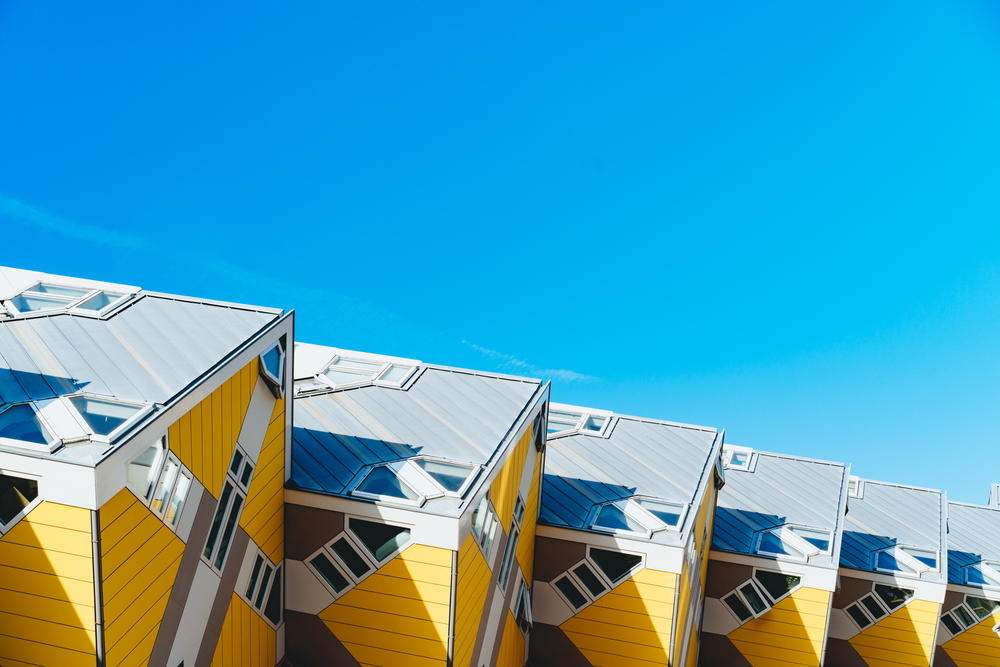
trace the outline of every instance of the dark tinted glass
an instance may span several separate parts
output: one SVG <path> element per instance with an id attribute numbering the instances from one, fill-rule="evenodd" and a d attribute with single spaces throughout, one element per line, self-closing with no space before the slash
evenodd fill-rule
<path id="1" fill-rule="evenodd" d="M 786 594 L 798 585 L 802 579 L 798 576 L 788 575 L 776 572 L 758 570 L 754 576 L 774 601 Z"/>
<path id="2" fill-rule="evenodd" d="M 264 611 L 264 616 L 274 624 L 277 625 L 281 619 L 281 567 L 276 572 L 275 577 Z"/>
<path id="3" fill-rule="evenodd" d="M 861 611 L 857 604 L 853 604 L 844 609 L 860 627 L 864 628 L 871 624 L 871 620 Z"/>
<path id="4" fill-rule="evenodd" d="M 891 587 L 880 584 L 876 584 L 874 588 L 875 592 L 886 604 L 890 610 L 894 610 L 905 602 L 905 601 L 914 594 L 912 590 L 903 589 Z"/>
<path id="5" fill-rule="evenodd" d="M 768 605 L 757 591 L 752 584 L 749 583 L 744 585 L 739 589 L 750 606 L 757 615 L 767 610 Z"/>
<path id="6" fill-rule="evenodd" d="M 568 577 L 564 576 L 553 583 L 575 608 L 583 607 L 587 600 L 583 594 Z"/>
<path id="7" fill-rule="evenodd" d="M 333 543 L 332 548 L 337 555 L 351 571 L 354 575 L 360 577 L 366 574 L 371 568 L 370 566 L 348 541 L 342 537 Z"/>
<path id="8" fill-rule="evenodd" d="M 606 586 L 602 583 L 593 571 L 584 562 L 572 570 L 574 573 L 591 593 L 596 596 L 602 593 L 606 590 Z"/>
<path id="9" fill-rule="evenodd" d="M 351 518 L 349 521 L 351 530 L 363 545 L 376 560 L 380 562 L 396 551 L 409 541 L 409 529 L 402 527 Z"/>
<path id="10" fill-rule="evenodd" d="M 942 622 L 950 632 L 954 635 L 958 634 L 963 630 L 959 625 L 951 615 L 952 614 L 945 614 L 942 618 Z"/>
<path id="11" fill-rule="evenodd" d="M 641 563 L 641 557 L 636 555 L 628 554 L 600 549 L 591 549 L 589 555 L 590 558 L 607 577 L 609 581 L 615 583 L 627 575 L 630 571 Z"/>
<path id="12" fill-rule="evenodd" d="M 233 487 L 229 482 L 226 482 L 214 517 L 204 551 L 204 556 L 209 559 L 214 548 L 222 522 L 227 510 L 230 497 L 232 495 Z"/>
<path id="13" fill-rule="evenodd" d="M 325 555 L 320 554 L 313 558 L 310 562 L 331 587 L 335 591 L 339 593 L 347 587 L 349 583 L 343 575 Z"/>
<path id="14" fill-rule="evenodd" d="M 886 615 L 885 611 L 872 596 L 867 595 L 861 599 L 860 602 L 876 621 Z"/>
<path id="15" fill-rule="evenodd" d="M 0 475 L 0 524 L 7 524 L 38 496 L 37 481 L 5 475 Z"/>
<path id="16" fill-rule="evenodd" d="M 258 555 L 256 558 L 251 574 L 246 592 L 246 596 L 249 598 L 253 595 L 263 562 L 262 556 Z"/>
<path id="17" fill-rule="evenodd" d="M 723 601 L 736 615 L 741 621 L 745 621 L 752 617 L 752 613 L 750 610 L 734 592 L 723 599 Z"/>

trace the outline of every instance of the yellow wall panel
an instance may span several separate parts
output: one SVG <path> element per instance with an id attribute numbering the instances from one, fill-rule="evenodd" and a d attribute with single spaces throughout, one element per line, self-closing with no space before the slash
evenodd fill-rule
<path id="1" fill-rule="evenodd" d="M 996 612 L 968 630 L 945 642 L 942 647 L 951 659 L 960 667 L 995 667 L 1000 664 L 1000 636 L 992 629 L 1000 620 L 1000 612 Z"/>
<path id="2" fill-rule="evenodd" d="M 42 502 L 0 539 L 0 665 L 37 664 L 68 666 L 95 664 L 95 629 L 91 523 L 90 510 L 47 502 Z"/>
<path id="3" fill-rule="evenodd" d="M 456 597 L 454 656 L 454 667 L 466 667 L 470 665 L 480 624 L 491 575 L 489 568 L 473 537 L 469 534 L 459 549 Z"/>
<path id="4" fill-rule="evenodd" d="M 495 667 L 520 667 L 524 666 L 525 650 L 525 638 L 517 624 L 513 615 L 508 611 L 506 615 L 503 632 L 498 650 Z"/>
<path id="5" fill-rule="evenodd" d="M 525 513 L 522 525 L 521 535 L 515 554 L 525 579 L 529 583 L 533 581 L 534 550 L 540 497 L 540 487 L 543 457 L 539 454 L 534 461 L 534 468 L 527 498 L 525 498 Z"/>
<path id="6" fill-rule="evenodd" d="M 245 388 L 248 382 L 256 379 L 259 361 L 255 358 L 167 429 L 170 448 L 214 497 L 218 498 L 223 482 L 250 399 L 250 393 Z"/>
<path id="7" fill-rule="evenodd" d="M 790 665 L 817 665 L 821 663 L 826 630 L 827 612 L 831 599 L 831 592 L 805 587 L 801 587 L 779 602 L 770 610 L 758 618 L 749 621 L 729 634 L 729 638 L 744 657 L 753 665 L 785 664 Z"/>
<path id="8" fill-rule="evenodd" d="M 232 596 L 211 663 L 213 667 L 273 667 L 277 661 L 276 631 L 240 598 L 235 592 Z"/>
<path id="9" fill-rule="evenodd" d="M 452 550 L 413 544 L 321 612 L 319 616 L 331 631 L 360 663 L 386 666 L 399 665 L 444 665 L 447 656 Z M 374 598 L 379 604 L 371 604 Z"/>
<path id="10" fill-rule="evenodd" d="M 564 633 L 593 665 L 615 665 L 641 667 L 646 665 L 667 663 L 672 627 L 673 604 L 677 583 L 677 574 L 644 568 L 559 626 Z"/>
<path id="11" fill-rule="evenodd" d="M 518 492 L 528 447 L 532 446 L 532 429 L 530 425 L 524 432 L 491 484 L 490 489 L 490 496 L 504 530 L 509 533 L 513 509 Z"/>
<path id="12" fill-rule="evenodd" d="M 285 399 L 278 399 L 274 406 L 262 449 L 257 462 L 239 524 L 246 530 L 250 537 L 268 556 L 274 562 L 279 562 L 283 556 L 285 433 Z"/>
<path id="13" fill-rule="evenodd" d="M 907 604 L 850 639 L 851 644 L 868 664 L 874 667 L 880 666 L 903 665 L 925 666 L 930 665 L 934 648 L 934 638 L 940 612 L 940 604 L 923 600 L 913 600 Z"/>
<path id="14" fill-rule="evenodd" d="M 144 665 L 148 661 L 184 549 L 184 543 L 127 489 L 123 489 L 100 509 L 101 528 L 102 588 L 104 603 L 106 656 L 108 665 Z"/>

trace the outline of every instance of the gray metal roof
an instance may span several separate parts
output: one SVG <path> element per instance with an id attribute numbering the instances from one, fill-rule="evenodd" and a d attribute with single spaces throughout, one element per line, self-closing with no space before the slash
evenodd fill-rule
<path id="1" fill-rule="evenodd" d="M 653 534 L 653 542 L 681 543 L 696 514 L 699 488 L 710 474 L 721 443 L 718 429 L 614 414 L 605 435 L 576 434 L 549 439 L 547 446 L 539 521 L 551 525 L 589 531 L 588 517 L 595 505 L 634 496 L 647 496 L 690 505 L 684 524 L 678 532 L 660 531 Z"/>
<path id="2" fill-rule="evenodd" d="M 104 319 L 56 311 L 9 319 L 0 319 L 0 404 L 51 398 L 81 392 L 138 403 L 164 404 L 267 325 L 278 319 L 283 311 L 194 300 L 140 291 L 130 302 Z M 34 452 L 30 455 L 94 464 L 107 449 L 107 445 L 69 444 L 51 454 Z"/>
<path id="3" fill-rule="evenodd" d="M 984 560 L 1000 562 L 1000 507 L 995 507 L 953 502 L 948 502 L 948 578 L 950 583 L 966 585 L 963 567 Z"/>
<path id="4" fill-rule="evenodd" d="M 843 523 L 844 498 L 848 474 L 844 464 L 773 453 L 755 451 L 751 470 L 725 469 L 726 483 L 718 496 L 713 533 L 713 549 L 755 556 L 757 534 L 762 530 L 790 524 L 830 531 L 833 538 L 831 555 L 818 555 L 810 558 L 809 565 L 834 568 L 839 541 L 838 536 Z"/>
<path id="5" fill-rule="evenodd" d="M 371 385 L 295 397 L 291 485 L 300 489 L 327 494 L 345 495 L 353 479 L 373 464 L 409 458 L 420 455 L 476 465 L 486 465 L 511 434 L 511 429 L 547 386 L 538 380 L 421 364 L 416 377 L 405 384 L 403 389 Z M 448 512 L 458 506 L 452 507 L 438 510 Z"/>
<path id="6" fill-rule="evenodd" d="M 876 551 L 899 544 L 934 550 L 938 553 L 939 562 L 943 562 L 944 533 L 946 502 L 944 494 L 940 491 L 865 479 L 863 483 L 862 497 L 849 497 L 848 512 L 845 524 L 841 563 L 841 567 L 874 572 L 873 556 Z M 941 570 L 930 570 L 919 578 L 931 581 L 944 581 Z"/>

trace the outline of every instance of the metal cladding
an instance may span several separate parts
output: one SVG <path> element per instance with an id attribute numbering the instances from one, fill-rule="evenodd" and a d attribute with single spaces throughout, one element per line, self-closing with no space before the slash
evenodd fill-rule
<path id="1" fill-rule="evenodd" d="M 762 530 L 789 524 L 830 531 L 835 541 L 831 555 L 813 557 L 809 562 L 814 565 L 836 568 L 837 541 L 843 520 L 843 500 L 846 489 L 847 471 L 843 464 L 772 453 L 754 451 L 751 470 L 726 469 L 726 483 L 718 496 L 713 535 L 713 549 L 756 556 L 756 537 Z"/>
<path id="2" fill-rule="evenodd" d="M 948 502 L 948 581 L 953 584 L 977 586 L 967 582 L 965 575 L 967 566 L 984 561 L 1000 562 L 1000 507 L 983 506 L 954 502 Z"/>
<path id="3" fill-rule="evenodd" d="M 549 439 L 547 446 L 540 523 L 589 531 L 589 518 L 595 506 L 606 502 L 638 496 L 645 496 L 692 506 L 699 500 L 697 492 L 715 464 L 712 455 L 722 434 L 714 428 L 614 415 L 604 435 L 576 434 Z M 685 532 L 682 526 L 679 532 L 655 532 L 653 539 L 676 543 Z M 688 511 L 684 520 L 688 526 L 693 519 L 694 512 Z"/>

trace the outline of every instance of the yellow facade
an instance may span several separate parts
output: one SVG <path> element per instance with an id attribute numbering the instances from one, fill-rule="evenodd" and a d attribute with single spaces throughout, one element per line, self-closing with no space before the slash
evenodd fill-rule
<path id="1" fill-rule="evenodd" d="M 89 510 L 43 501 L 0 539 L 0 663 L 5 667 L 28 665 L 93 666 L 95 659 L 95 626 L 91 515 Z"/>
<path id="2" fill-rule="evenodd" d="M 533 581 L 534 563 L 534 547 L 540 499 L 540 486 L 542 477 L 543 457 L 539 455 L 534 458 L 532 476 L 528 496 L 525 500 L 525 513 L 521 529 L 522 536 L 517 546 L 515 555 L 523 573 L 525 581 L 529 582 Z"/>
<path id="3" fill-rule="evenodd" d="M 520 667 L 524 664 L 526 643 L 525 637 L 518 626 L 513 615 L 508 610 L 505 616 L 504 627 L 502 637 L 494 667 Z"/>
<path id="4" fill-rule="evenodd" d="M 104 611 L 106 659 L 109 665 L 144 665 L 148 661 L 184 549 L 184 543 L 128 490 L 123 489 L 100 509 L 102 580 Z"/>
<path id="5" fill-rule="evenodd" d="M 457 667 L 469 667 L 491 578 L 491 572 L 471 533 L 465 539 L 459 550 L 456 595 L 454 654 L 453 664 Z"/>
<path id="6" fill-rule="evenodd" d="M 613 667 L 643 667 L 667 664 L 671 637 L 673 610 L 677 581 L 677 574 L 649 569 L 642 569 L 585 608 L 560 626 L 564 633 L 592 664 Z"/>
<path id="7" fill-rule="evenodd" d="M 800 587 L 775 605 L 760 617 L 752 619 L 729 634 L 729 638 L 742 655 L 755 667 L 775 667 L 787 665 L 819 665 L 822 659 L 828 614 L 832 596 L 830 592 L 807 587 Z"/>
<path id="8" fill-rule="evenodd" d="M 872 667 L 887 667 L 901 665 L 926 666 L 931 664 L 934 648 L 934 640 L 941 609 L 940 604 L 924 600 L 913 600 L 853 637 L 849 641 L 861 657 Z"/>
<path id="9" fill-rule="evenodd" d="M 993 629 L 1000 621 L 1000 611 L 997 611 L 971 628 L 942 644 L 941 647 L 954 662 L 960 667 L 995 667 L 1000 664 L 1000 636 Z"/>
<path id="10" fill-rule="evenodd" d="M 319 617 L 359 663 L 388 667 L 397 666 L 427 667 L 445 665 L 447 660 L 451 580 L 452 550 L 414 544 L 405 549 L 343 596 L 319 613 Z"/>
<path id="11" fill-rule="evenodd" d="M 213 667 L 273 667 L 277 661 L 276 633 L 258 614 L 237 595 L 233 593 L 211 663 Z"/>
<path id="12" fill-rule="evenodd" d="M 285 399 L 278 399 L 275 404 L 262 448 L 248 492 L 245 506 L 239 522 L 251 538 L 275 564 L 283 558 L 284 537 L 283 532 L 285 451 Z"/>
<path id="13" fill-rule="evenodd" d="M 688 637 L 683 635 L 688 621 L 687 616 L 692 595 L 698 595 L 701 600 L 698 604 L 702 606 L 703 602 L 709 560 L 707 546 L 711 540 L 712 524 L 714 520 L 715 500 L 717 492 L 714 483 L 710 483 L 703 496 L 698 514 L 693 527 L 694 548 L 697 558 L 695 565 L 699 570 L 697 577 L 699 584 L 697 591 L 691 591 L 688 584 L 691 574 L 688 570 L 688 562 L 686 558 L 682 573 L 678 580 L 679 584 L 678 599 L 678 616 L 674 625 L 674 659 L 679 660 L 685 644 L 688 644 L 685 662 L 688 667 L 692 667 L 697 664 L 698 654 L 698 639 L 700 628 L 695 625 L 696 619 L 691 619 L 692 625 Z"/>
<path id="14" fill-rule="evenodd" d="M 505 531 L 509 531 L 515 503 L 527 454 L 528 448 L 532 446 L 532 429 L 528 428 L 524 432 L 491 484 L 490 489 L 490 497 L 501 523 L 504 527 Z"/>
<path id="15" fill-rule="evenodd" d="M 168 431 L 169 447 L 214 497 L 218 498 L 251 397 L 258 375 L 258 361 L 256 358 L 225 382 L 171 426 Z"/>

